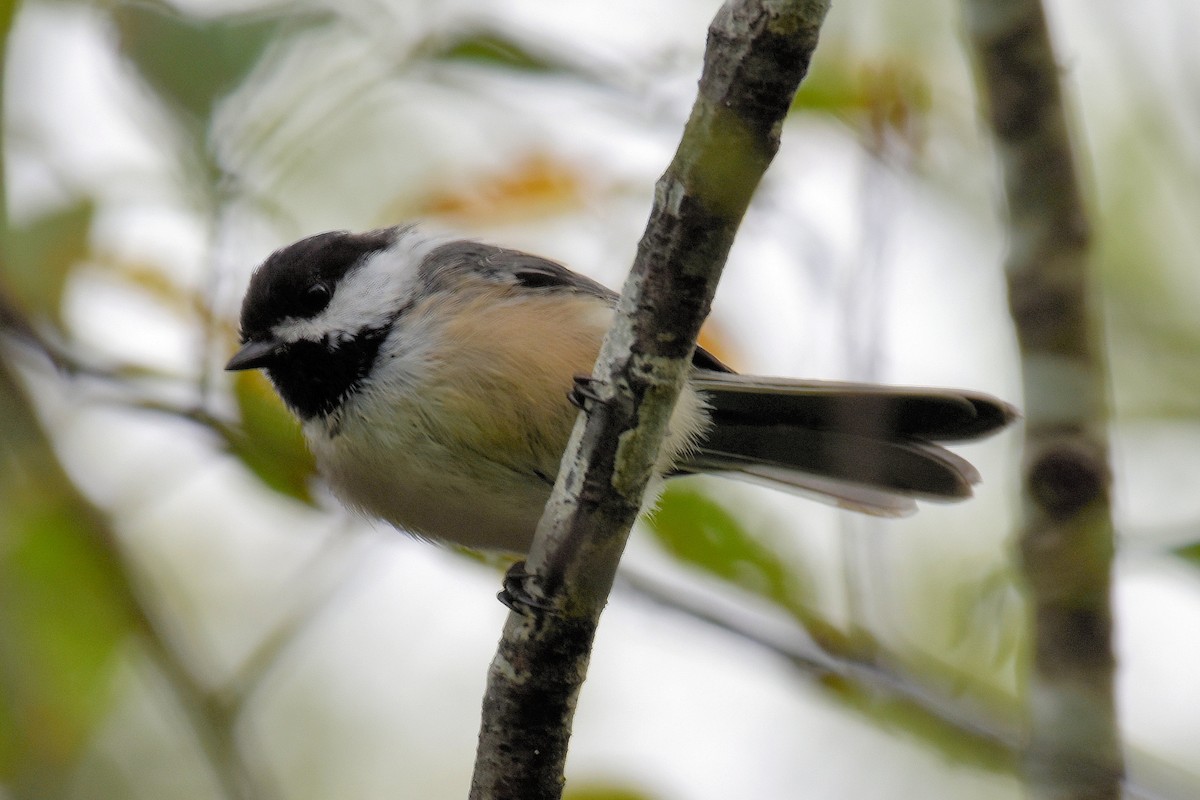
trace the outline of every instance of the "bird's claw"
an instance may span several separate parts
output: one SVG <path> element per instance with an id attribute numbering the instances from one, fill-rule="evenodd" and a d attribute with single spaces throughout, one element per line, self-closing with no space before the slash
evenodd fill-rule
<path id="1" fill-rule="evenodd" d="M 602 382 L 589 375 L 577 375 L 573 377 L 574 386 L 568 393 L 568 399 L 574 406 L 583 411 L 588 411 L 590 403 L 602 403 L 606 401 L 596 389 Z"/>
<path id="2" fill-rule="evenodd" d="M 497 595 L 497 599 L 510 610 L 530 617 L 536 612 L 549 611 L 553 606 L 548 600 L 533 591 L 533 585 L 536 580 L 536 576 L 528 572 L 524 561 L 518 561 L 507 570 L 503 580 L 502 589 Z"/>

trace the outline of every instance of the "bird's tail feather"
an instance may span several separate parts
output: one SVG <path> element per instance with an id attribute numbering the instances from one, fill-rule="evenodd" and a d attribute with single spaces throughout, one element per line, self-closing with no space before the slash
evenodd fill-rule
<path id="1" fill-rule="evenodd" d="M 963 390 L 769 378 L 701 370 L 694 375 L 692 385 L 707 394 L 717 422 L 744 419 L 754 422 L 769 420 L 811 428 L 852 432 L 888 431 L 892 435 L 943 442 L 963 441 L 985 437 L 1001 429 L 1020 416 L 1013 406 L 989 395 Z"/>
<path id="2" fill-rule="evenodd" d="M 857 510 L 883 516 L 902 516 L 915 510 L 915 499 L 949 501 L 969 497 L 980 476 L 969 462 L 934 442 L 968 440 L 984 437 L 1004 427 L 1019 415 L 1012 406 L 984 394 L 954 390 L 871 386 L 858 384 L 767 379 L 701 371 L 693 380 L 712 406 L 713 426 L 681 469 L 685 472 L 709 472 L 779 485 Z"/>

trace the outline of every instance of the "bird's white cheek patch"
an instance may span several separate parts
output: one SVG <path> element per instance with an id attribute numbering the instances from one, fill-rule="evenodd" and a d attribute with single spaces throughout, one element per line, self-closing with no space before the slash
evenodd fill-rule
<path id="1" fill-rule="evenodd" d="M 418 235 L 412 231 L 403 231 L 391 246 L 366 257 L 364 262 L 351 269 L 339 283 L 327 308 L 316 317 L 305 319 L 293 318 L 285 320 L 274 327 L 272 333 L 281 341 L 291 343 L 302 340 L 319 341 L 332 336 L 335 343 L 347 340 L 363 329 L 376 328 L 386 324 L 418 293 L 417 277 L 420 264 L 431 251 L 443 243 L 441 238 Z"/>

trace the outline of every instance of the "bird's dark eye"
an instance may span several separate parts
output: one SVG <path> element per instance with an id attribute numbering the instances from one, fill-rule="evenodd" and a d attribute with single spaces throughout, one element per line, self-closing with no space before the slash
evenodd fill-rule
<path id="1" fill-rule="evenodd" d="M 303 316 L 313 316 L 324 310 L 328 305 L 332 296 L 332 289 L 328 284 L 321 282 L 310 285 L 299 298 L 299 305 Z"/>

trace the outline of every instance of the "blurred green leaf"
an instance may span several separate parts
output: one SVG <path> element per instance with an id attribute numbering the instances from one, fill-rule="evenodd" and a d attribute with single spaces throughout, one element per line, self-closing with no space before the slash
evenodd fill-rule
<path id="1" fill-rule="evenodd" d="M 186 16 L 167 4 L 159 2 L 118 3 L 113 12 L 121 50 L 160 96 L 202 122 L 207 122 L 217 101 L 237 86 L 254 66 L 277 33 L 278 20 L 259 17 L 218 18 L 209 20 Z"/>
<path id="2" fill-rule="evenodd" d="M 772 602 L 791 613 L 815 642 L 832 658 L 852 664 L 871 665 L 881 660 L 890 661 L 881 645 L 860 628 L 848 633 L 838 629 L 813 610 L 805 595 L 805 585 L 795 566 L 789 565 L 753 538 L 739 521 L 716 500 L 684 482 L 669 484 L 654 515 L 649 520 L 650 527 L 666 549 L 678 558 Z M 973 732 L 942 718 L 915 701 L 873 688 L 871 680 L 863 681 L 827 673 L 819 678 L 820 685 L 837 701 L 884 726 L 926 742 L 951 760 L 991 770 L 1008 771 L 1014 765 L 1010 750 L 981 732 Z M 1013 702 L 932 660 L 913 657 L 890 669 L 916 686 L 937 686 L 949 697 L 970 692 L 973 701 L 1000 719 Z"/>
<path id="3" fill-rule="evenodd" d="M 257 371 L 245 371 L 235 374 L 234 392 L 241 416 L 241 429 L 222 429 L 230 451 L 271 489 L 309 504 L 314 502 L 310 487 L 316 471 L 315 462 L 305 443 L 297 421 L 284 407 L 267 381 Z"/>
<path id="4" fill-rule="evenodd" d="M 862 89 L 846 62 L 830 57 L 815 63 L 793 99 L 790 113 L 808 113 L 842 115 L 861 112 L 864 105 Z"/>
<path id="5" fill-rule="evenodd" d="M 1175 550 L 1175 555 L 1190 563 L 1194 566 L 1200 567 L 1200 542 L 1198 542 Z"/>
<path id="6" fill-rule="evenodd" d="M 63 779 L 108 703 L 114 651 L 133 625 L 129 595 L 106 522 L 78 492 L 63 471 L 12 377 L 0 362 L 0 779 L 17 787 L 17 796 L 46 796 L 56 782 Z"/>
<path id="7" fill-rule="evenodd" d="M 544 54 L 538 54 L 503 33 L 484 30 L 476 30 L 449 37 L 441 36 L 430 40 L 420 54 L 430 60 L 474 62 L 485 66 L 495 66 L 524 71 L 550 73 L 573 73 L 578 71 L 575 66 L 555 60 Z"/>
<path id="8" fill-rule="evenodd" d="M 652 800 L 651 796 L 639 791 L 624 787 L 613 786 L 609 784 L 596 783 L 577 786 L 569 784 L 563 796 L 563 800 Z"/>
<path id="9" fill-rule="evenodd" d="M 974 731 L 939 717 L 920 704 L 872 689 L 869 684 L 861 684 L 836 677 L 831 677 L 822 681 L 822 686 L 849 708 L 858 711 L 875 724 L 896 734 L 911 737 L 932 747 L 944 758 L 954 763 L 999 773 L 1012 773 L 1019 764 L 1016 751 L 993 739 L 982 731 Z M 917 672 L 917 678 L 926 677 Z"/>
<path id="10" fill-rule="evenodd" d="M 1118 418 L 1145 417 L 1195 419 L 1200 416 L 1200 363 L 1195 357 L 1200 340 L 1195 309 L 1197 282 L 1193 256 L 1200 239 L 1193 225 L 1176 222 L 1193 216 L 1200 205 L 1200 168 L 1191 162 L 1191 144 L 1181 144 L 1162 110 L 1140 101 L 1135 111 L 1097 142 L 1098 172 L 1096 246 L 1101 294 L 1105 297 L 1105 340 L 1114 387 L 1114 404 Z M 1161 173 L 1169 168 L 1173 181 L 1147 181 L 1147 176 Z"/>
<path id="11" fill-rule="evenodd" d="M 648 523 L 659 542 L 674 556 L 754 594 L 769 600 L 801 618 L 808 616 L 804 609 L 805 592 L 802 582 L 793 569 L 750 535 L 735 516 L 715 500 L 697 489 L 684 483 L 673 483 L 668 485 Z"/>
<path id="12" fill-rule="evenodd" d="M 7 39 L 19 4 L 17 0 L 0 0 L 0 56 L 5 55 L 7 48 Z"/>
<path id="13" fill-rule="evenodd" d="M 896 136 L 916 147 L 921 144 L 924 136 L 921 120 L 929 115 L 932 109 L 932 91 L 918 63 L 899 60 L 867 61 L 836 51 L 826 53 L 800 87 L 793 101 L 791 112 L 834 116 L 846 121 L 868 136 L 868 142 L 878 144 L 886 134 L 890 139 Z"/>
<path id="14" fill-rule="evenodd" d="M 20 227 L 11 227 L 3 233 L 3 273 L 5 289 L 27 311 L 35 315 L 58 319 L 63 291 L 72 268 L 89 253 L 88 240 L 95 208 L 91 199 L 82 199 L 72 204 L 46 214 Z"/>

